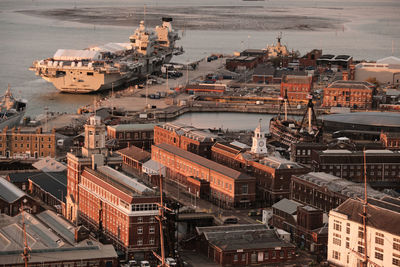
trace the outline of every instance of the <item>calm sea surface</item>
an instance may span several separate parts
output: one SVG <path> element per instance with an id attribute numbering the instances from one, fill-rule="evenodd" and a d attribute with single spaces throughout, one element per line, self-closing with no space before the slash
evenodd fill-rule
<path id="1" fill-rule="evenodd" d="M 293 15 L 300 14 L 304 17 L 324 17 L 339 21 L 339 27 L 320 30 L 272 30 L 265 31 L 233 30 L 186 30 L 185 35 L 178 45 L 182 45 L 187 53 L 173 60 L 181 61 L 196 60 L 214 52 L 229 53 L 247 48 L 262 48 L 274 42 L 279 31 L 283 31 L 283 42 L 291 49 L 298 50 L 303 53 L 314 48 L 322 48 L 325 53 L 348 54 L 357 59 L 365 59 L 374 60 L 392 55 L 400 56 L 400 0 L 363 1 L 359 0 L 336 1 L 314 0 L 272 0 L 260 1 L 222 0 L 169 0 L 149 1 L 115 0 L 111 1 L 97 0 L 74 1 L 66 0 L 0 0 L 0 91 L 4 92 L 10 83 L 14 93 L 29 100 L 28 114 L 32 116 L 43 113 L 46 106 L 50 111 L 75 112 L 77 108 L 91 102 L 95 95 L 74 95 L 62 94 L 49 83 L 38 77 L 28 69 L 32 61 L 52 56 L 57 49 L 62 48 L 78 49 L 109 42 L 126 42 L 136 27 L 100 25 L 95 22 L 86 24 L 54 18 L 32 16 L 18 12 L 24 10 L 42 10 L 83 8 L 116 7 L 142 7 L 145 3 L 147 7 L 180 6 L 194 7 L 199 6 L 236 6 L 257 5 L 260 10 L 282 12 Z M 232 124 L 223 123 L 219 123 L 214 127 L 232 128 L 238 116 L 245 116 L 253 129 L 260 116 L 231 114 Z M 283 23 L 282 19 L 276 18 L 276 25 Z M 193 122 L 200 120 L 202 116 L 198 116 Z M 208 113 L 204 118 L 207 124 Z M 221 116 L 217 113 L 214 117 Z"/>

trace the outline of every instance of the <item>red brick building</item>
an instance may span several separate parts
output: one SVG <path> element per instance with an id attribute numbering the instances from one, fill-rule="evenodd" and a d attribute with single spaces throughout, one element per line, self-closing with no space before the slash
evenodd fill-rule
<path id="1" fill-rule="evenodd" d="M 283 199 L 272 206 L 273 212 L 271 223 L 274 227 L 287 231 L 290 235 L 290 240 L 302 248 L 306 248 L 312 252 L 324 254 L 326 250 L 328 234 L 328 227 L 323 222 L 323 211 L 319 209 L 310 206 L 306 206 L 298 202 L 287 199 Z"/>
<path id="2" fill-rule="evenodd" d="M 317 49 L 313 49 L 313 50 L 309 52 L 305 55 L 299 59 L 299 64 L 301 68 L 314 67 L 314 69 L 317 65 L 317 59 L 319 59 L 322 55 L 322 50 Z"/>
<path id="3" fill-rule="evenodd" d="M 184 87 L 184 91 L 189 94 L 216 94 L 221 95 L 225 93 L 226 89 L 226 85 L 222 84 L 189 84 Z"/>
<path id="4" fill-rule="evenodd" d="M 158 206 L 159 198 L 153 190 L 142 184 L 135 179 L 125 175 L 108 166 L 100 166 L 96 170 L 87 168 L 83 171 L 79 185 L 79 195 L 80 203 L 79 207 L 80 215 L 80 219 L 91 228 L 104 233 L 107 238 L 111 239 L 116 249 L 122 251 L 130 258 L 133 256 L 136 258 L 146 258 L 150 255 L 152 250 L 157 250 L 159 242 L 159 236 L 158 223 L 155 218 L 158 213 Z"/>
<path id="5" fill-rule="evenodd" d="M 7 180 L 0 177 L 0 214 L 5 214 L 10 216 L 14 216 L 18 215 L 21 211 L 22 206 L 29 208 L 31 214 L 35 214 L 43 210 L 39 202 L 38 202 L 16 186 Z"/>
<path id="6" fill-rule="evenodd" d="M 219 140 L 223 139 L 205 130 L 201 130 L 194 127 L 183 124 L 177 123 L 167 123 L 160 126 L 154 126 L 154 144 L 157 145 L 163 143 L 173 145 L 180 148 L 204 157 L 211 158 L 211 147 Z"/>
<path id="7" fill-rule="evenodd" d="M 164 165 L 166 169 L 166 178 L 184 185 L 188 184 L 187 177 L 195 177 L 209 182 L 210 190 L 210 200 L 219 205 L 227 207 L 246 207 L 254 205 L 255 201 L 255 178 L 249 176 L 245 174 L 192 153 L 169 144 L 161 144 L 152 146 L 152 159 Z"/>
<path id="8" fill-rule="evenodd" d="M 392 132 L 382 132 L 380 135 L 380 139 L 386 148 L 386 149 L 395 150 L 400 150 L 400 133 Z"/>
<path id="9" fill-rule="evenodd" d="M 238 71 L 242 70 L 244 71 L 248 70 L 253 69 L 256 67 L 259 62 L 259 60 L 257 57 L 251 56 L 238 56 L 240 57 L 236 57 L 229 59 L 226 60 L 226 69 L 232 71 Z"/>
<path id="10" fill-rule="evenodd" d="M 349 198 L 357 198 L 364 199 L 364 193 L 363 184 L 359 183 L 355 183 L 323 172 L 309 172 L 311 173 L 300 175 L 293 175 L 291 181 L 291 199 L 300 203 L 314 207 L 323 210 L 324 212 L 328 212 L 341 204 Z M 368 187 L 368 196 L 373 198 L 380 199 L 387 195 Z"/>
<path id="11" fill-rule="evenodd" d="M 308 101 L 308 97 L 311 93 L 313 88 L 313 80 L 311 76 L 303 76 L 287 75 L 282 79 L 281 86 L 281 97 L 285 97 L 287 94 L 287 98 L 291 101 L 304 101 L 304 102 Z"/>
<path id="12" fill-rule="evenodd" d="M 355 182 L 364 182 L 364 155 L 363 151 L 337 150 L 326 150 L 324 151 L 312 151 L 312 170 L 316 172 L 322 172 L 329 173 L 338 177 L 346 179 Z M 398 151 L 384 150 L 365 150 L 366 166 L 366 174 L 368 183 L 375 188 L 381 188 L 400 189 L 400 180 L 398 179 L 400 176 L 400 154 Z"/>
<path id="13" fill-rule="evenodd" d="M 123 160 L 122 169 L 128 173 L 135 174 L 142 174 L 142 167 L 145 162 L 151 159 L 151 153 L 144 150 L 135 146 L 131 146 L 117 151 L 117 153 L 121 155 Z"/>
<path id="14" fill-rule="evenodd" d="M 252 266 L 254 265 L 263 266 L 267 264 L 279 264 L 286 261 L 295 259 L 295 246 L 278 238 L 276 234 L 275 230 L 267 229 L 266 225 L 258 224 L 248 224 L 246 225 L 212 226 L 213 227 L 196 227 L 197 235 L 197 250 L 206 255 L 210 259 L 221 266 Z"/>
<path id="15" fill-rule="evenodd" d="M 149 150 L 150 150 L 153 140 L 154 127 L 158 124 L 120 124 L 118 125 L 111 125 L 107 126 L 107 138 L 108 140 L 107 145 L 111 143 L 114 149 L 120 149 L 132 145 Z"/>
<path id="16" fill-rule="evenodd" d="M 46 156 L 55 157 L 56 155 L 56 144 L 55 129 L 51 132 L 43 132 L 41 127 L 35 130 L 29 130 L 18 128 L 13 128 L 9 130 L 8 127 L 5 127 L 0 134 L 0 158 L 31 158 L 48 157 Z"/>
<path id="17" fill-rule="evenodd" d="M 296 174 L 303 174 L 308 172 L 308 168 L 305 167 L 294 162 L 288 161 L 277 157 L 265 156 L 260 157 L 251 153 L 242 151 L 241 149 L 232 145 L 217 143 L 212 148 L 212 160 L 225 165 L 236 170 L 244 172 L 256 178 L 256 184 L 257 203 L 262 206 L 270 205 L 284 198 L 289 198 L 290 192 L 289 188 L 291 175 Z"/>
<path id="18" fill-rule="evenodd" d="M 374 86 L 367 82 L 345 81 L 342 80 L 334 82 L 324 89 L 323 106 L 328 107 L 348 107 L 356 109 L 370 109 L 372 106 L 372 100 L 374 92 Z"/>

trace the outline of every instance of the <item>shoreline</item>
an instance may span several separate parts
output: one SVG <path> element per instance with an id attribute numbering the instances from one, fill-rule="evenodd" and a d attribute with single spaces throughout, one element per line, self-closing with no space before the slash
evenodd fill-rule
<path id="1" fill-rule="evenodd" d="M 188 30 L 251 30 L 260 31 L 281 30 L 312 31 L 335 30 L 340 29 L 341 25 L 350 21 L 320 16 L 310 16 L 307 14 L 300 14 L 278 9 L 267 10 L 260 6 L 239 6 L 227 7 L 223 6 L 217 7 L 203 6 L 195 7 L 147 7 L 145 19 L 148 26 L 152 27 L 159 24 L 161 17 L 170 16 L 174 18 L 174 27 L 183 31 Z M 70 8 L 65 8 L 45 10 L 18 10 L 14 12 L 36 17 L 55 19 L 62 21 L 77 22 L 92 25 L 103 25 L 114 26 L 135 27 L 140 21 L 144 19 L 143 8 L 133 7 L 116 7 L 112 8 L 82 8 L 78 9 Z"/>

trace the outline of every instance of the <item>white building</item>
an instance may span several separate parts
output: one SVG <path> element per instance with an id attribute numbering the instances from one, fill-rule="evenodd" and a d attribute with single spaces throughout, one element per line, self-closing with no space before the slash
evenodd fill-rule
<path id="1" fill-rule="evenodd" d="M 329 217 L 328 260 L 333 266 L 362 266 L 365 249 L 367 249 L 368 262 L 367 266 L 400 266 L 400 200 L 388 197 L 381 200 L 370 199 L 367 208 L 367 225 L 366 229 L 367 243 L 366 247 L 364 243 L 363 210 L 363 201 L 352 199 L 347 200 L 335 209 L 330 211 Z"/>
<path id="2" fill-rule="evenodd" d="M 378 60 L 376 63 L 360 63 L 355 66 L 355 81 L 365 81 L 370 78 L 375 78 L 379 83 L 386 84 L 400 84 L 400 59 L 392 56 Z"/>

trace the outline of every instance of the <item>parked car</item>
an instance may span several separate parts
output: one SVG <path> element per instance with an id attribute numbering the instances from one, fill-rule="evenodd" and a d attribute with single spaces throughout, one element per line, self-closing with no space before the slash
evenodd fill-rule
<path id="1" fill-rule="evenodd" d="M 177 264 L 175 260 L 176 259 L 170 258 L 166 258 L 165 261 L 165 263 L 169 265 L 170 266 L 177 266 Z"/>
<path id="2" fill-rule="evenodd" d="M 150 265 L 149 261 L 144 260 L 146 261 L 141 261 L 140 267 L 150 267 Z"/>

